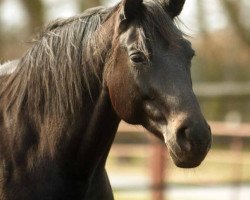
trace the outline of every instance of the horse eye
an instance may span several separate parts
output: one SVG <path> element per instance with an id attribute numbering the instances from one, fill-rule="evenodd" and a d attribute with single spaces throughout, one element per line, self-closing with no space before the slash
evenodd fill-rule
<path id="1" fill-rule="evenodd" d="M 135 54 L 132 54 L 130 57 L 131 61 L 136 64 L 139 64 L 145 62 L 145 56 L 141 54 L 137 54 L 139 53 Z"/>

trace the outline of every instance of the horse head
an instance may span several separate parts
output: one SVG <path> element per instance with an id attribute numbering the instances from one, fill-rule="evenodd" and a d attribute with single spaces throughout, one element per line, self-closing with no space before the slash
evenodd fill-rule
<path id="1" fill-rule="evenodd" d="M 174 19 L 181 13 L 185 0 L 153 1 L 131 0 L 124 0 L 121 5 L 120 9 L 120 13 L 117 17 L 118 26 L 113 44 L 115 57 L 112 61 L 106 77 L 107 86 L 112 104 L 118 116 L 125 121 L 131 124 L 140 124 L 165 142 L 170 152 L 171 157 L 176 165 L 184 168 L 195 167 L 199 165 L 206 155 L 211 145 L 211 132 L 209 126 L 203 116 L 198 102 L 192 88 L 191 73 L 190 74 L 191 61 L 195 53 L 189 41 L 185 39 L 182 33 L 174 24 Z"/>

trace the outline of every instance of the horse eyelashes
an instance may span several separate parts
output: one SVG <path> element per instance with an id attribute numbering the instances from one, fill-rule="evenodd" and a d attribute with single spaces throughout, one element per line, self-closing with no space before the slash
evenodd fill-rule
<path id="1" fill-rule="evenodd" d="M 146 55 L 145 55 L 141 52 L 136 52 L 134 53 L 133 53 L 129 55 L 130 57 L 131 62 L 138 65 L 139 64 L 145 64 L 147 63 L 147 59 Z"/>
<path id="2" fill-rule="evenodd" d="M 130 58 L 133 63 L 138 63 L 136 64 L 142 63 L 146 60 L 145 59 L 142 55 L 132 55 Z"/>

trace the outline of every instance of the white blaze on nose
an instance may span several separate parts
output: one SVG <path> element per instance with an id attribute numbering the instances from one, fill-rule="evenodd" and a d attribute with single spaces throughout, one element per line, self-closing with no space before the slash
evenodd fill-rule
<path id="1" fill-rule="evenodd" d="M 167 126 L 166 126 L 165 130 L 162 131 L 164 137 L 165 143 L 170 149 L 173 145 L 175 145 L 175 149 L 177 145 L 180 151 L 181 150 L 179 146 L 177 144 L 176 146 L 177 136 L 177 132 L 185 119 L 187 118 L 187 114 L 185 113 L 174 113 L 170 114 Z M 187 143 L 186 149 L 191 149 L 191 145 L 188 143 Z"/>

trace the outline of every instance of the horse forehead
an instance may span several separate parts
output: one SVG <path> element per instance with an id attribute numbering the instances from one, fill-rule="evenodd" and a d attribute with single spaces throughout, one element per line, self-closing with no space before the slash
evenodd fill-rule
<path id="1" fill-rule="evenodd" d="M 137 48 L 139 43 L 139 46 L 143 45 L 151 55 L 156 54 L 162 55 L 163 54 L 166 56 L 168 52 L 170 52 L 174 51 L 176 56 L 180 56 L 184 53 L 190 55 L 194 54 L 194 51 L 192 47 L 192 43 L 186 38 L 182 36 L 180 36 L 177 40 L 177 37 L 174 41 L 170 41 L 170 39 L 165 37 L 158 31 L 146 30 L 142 27 L 137 26 L 132 24 L 122 35 L 121 33 L 120 40 L 121 44 L 128 48 L 128 50 L 133 50 Z"/>
<path id="2" fill-rule="evenodd" d="M 132 25 L 120 36 L 120 41 L 125 44 L 129 44 L 127 45 L 135 43 L 138 39 L 139 35 L 139 30 L 136 26 Z"/>

